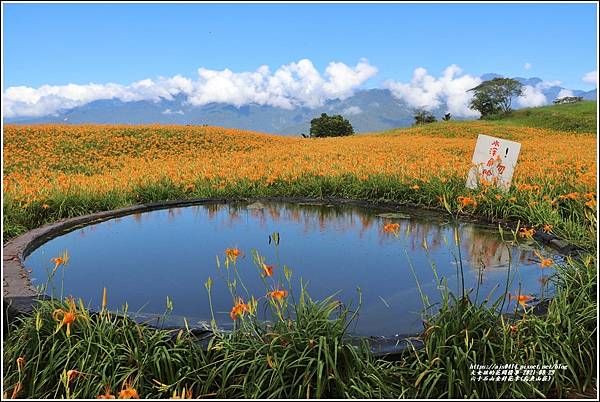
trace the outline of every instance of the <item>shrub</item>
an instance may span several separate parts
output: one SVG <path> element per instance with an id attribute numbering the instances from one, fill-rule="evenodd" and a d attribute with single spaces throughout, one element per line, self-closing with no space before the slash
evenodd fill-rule
<path id="1" fill-rule="evenodd" d="M 419 125 L 431 123 L 435 122 L 436 120 L 435 116 L 431 113 L 425 110 L 417 110 L 414 117 L 415 121 L 415 125 Z"/>
<path id="2" fill-rule="evenodd" d="M 580 102 L 584 99 L 582 97 L 566 96 L 567 97 L 558 98 L 553 101 L 554 104 L 567 104 Z"/>
<path id="3" fill-rule="evenodd" d="M 330 116 L 323 112 L 320 117 L 311 120 L 310 137 L 325 137 L 348 136 L 354 134 L 354 130 L 350 122 L 341 115 L 336 115 Z"/>

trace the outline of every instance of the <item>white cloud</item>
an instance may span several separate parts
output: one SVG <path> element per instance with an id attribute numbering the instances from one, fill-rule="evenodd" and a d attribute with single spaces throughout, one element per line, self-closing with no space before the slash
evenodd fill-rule
<path id="1" fill-rule="evenodd" d="M 597 70 L 595 70 L 585 74 L 582 78 L 583 81 L 587 83 L 597 85 L 598 75 Z"/>
<path id="2" fill-rule="evenodd" d="M 261 66 L 254 72 L 235 73 L 228 69 L 220 71 L 199 68 L 199 79 L 195 91 L 189 99 L 190 103 L 194 105 L 202 105 L 213 102 L 229 103 L 238 106 L 250 103 L 274 106 L 289 109 L 299 106 L 317 107 L 322 105 L 328 99 L 344 99 L 351 96 L 358 87 L 377 73 L 377 69 L 369 64 L 367 60 L 362 60 L 353 68 L 341 63 L 330 63 L 322 76 L 309 59 L 303 59 L 298 62 L 284 65 L 271 74 L 268 66 Z"/>
<path id="3" fill-rule="evenodd" d="M 548 89 L 552 87 L 559 86 L 563 83 L 562 82 L 558 80 L 553 80 L 551 81 L 542 81 L 537 84 L 536 83 L 536 88 L 540 90 L 543 90 Z"/>
<path id="4" fill-rule="evenodd" d="M 54 114 L 63 109 L 67 109 L 83 105 L 96 100 L 117 98 L 124 102 L 145 100 L 158 101 L 162 98 L 172 100 L 174 95 L 185 92 L 190 89 L 191 81 L 181 76 L 176 76 L 166 79 L 161 77 L 156 81 L 149 79 L 136 82 L 129 85 L 110 84 L 98 84 L 92 83 L 85 85 L 68 84 L 61 86 L 53 86 L 47 85 L 37 88 L 33 88 L 21 86 L 7 88 L 3 95 L 3 111 L 4 117 L 28 116 L 42 116 Z"/>
<path id="5" fill-rule="evenodd" d="M 517 103 L 523 107 L 535 107 L 542 106 L 548 103 L 548 100 L 543 92 L 553 87 L 559 87 L 562 83 L 558 80 L 552 80 L 548 81 L 541 81 L 534 86 L 528 85 L 523 86 L 523 95 L 517 98 Z M 562 88 L 558 93 L 557 98 L 565 96 L 573 96 L 573 92 L 570 90 Z"/>
<path id="6" fill-rule="evenodd" d="M 523 107 L 534 107 L 541 106 L 547 103 L 547 100 L 545 96 L 542 92 L 542 88 L 539 84 L 535 86 L 527 85 L 523 87 L 523 95 L 517 98 L 518 104 Z"/>
<path id="7" fill-rule="evenodd" d="M 446 104 L 446 111 L 458 117 L 478 117 L 480 113 L 469 108 L 469 104 L 473 95 L 469 90 L 481 83 L 481 78 L 463 74 L 461 69 L 456 65 L 451 65 L 445 69 L 442 77 L 436 78 L 428 74 L 426 69 L 419 67 L 414 70 L 412 79 L 409 83 L 405 83 L 393 81 L 388 81 L 384 84 L 392 93 L 395 97 L 403 100 L 411 107 L 427 109 L 431 111 Z"/>
<path id="8" fill-rule="evenodd" d="M 324 84 L 323 88 L 328 97 L 344 99 L 352 96 L 355 88 L 359 86 L 377 73 L 377 69 L 369 64 L 366 59 L 362 59 L 353 69 L 342 63 L 330 63 L 326 70 L 326 74 L 328 81 Z"/>
<path id="9" fill-rule="evenodd" d="M 177 114 L 184 115 L 184 113 L 182 110 L 174 111 L 170 110 L 172 109 L 167 108 L 161 113 L 167 115 Z"/>
<path id="10" fill-rule="evenodd" d="M 357 115 L 363 113 L 363 110 L 358 106 L 351 106 L 342 110 L 342 115 Z"/>
<path id="11" fill-rule="evenodd" d="M 526 62 L 523 67 L 526 70 L 530 70 L 533 66 L 530 62 Z"/>
<path id="12" fill-rule="evenodd" d="M 220 71 L 203 68 L 198 68 L 198 78 L 194 80 L 178 75 L 168 78 L 160 77 L 156 80 L 147 79 L 127 85 L 115 84 L 94 84 L 80 85 L 72 84 L 57 86 L 46 85 L 36 88 L 20 86 L 7 88 L 3 95 L 3 113 L 4 117 L 29 116 L 41 116 L 55 114 L 63 109 L 68 109 L 101 99 L 118 99 L 125 102 L 143 100 L 158 101 L 162 98 L 172 100 L 175 95 L 183 94 L 191 105 L 202 105 L 213 102 L 220 102 L 240 106 L 254 103 L 291 109 L 297 106 L 316 107 L 331 99 L 344 99 L 353 95 L 354 91 L 377 73 L 377 69 L 365 59 L 360 60 L 353 68 L 343 63 L 330 62 L 323 75 L 314 66 L 309 59 L 302 60 L 282 66 L 272 73 L 268 66 L 262 66 L 253 72 L 243 72 L 237 73 L 227 69 Z"/>
<path id="13" fill-rule="evenodd" d="M 573 97 L 574 95 L 573 91 L 568 89 L 564 89 L 564 88 L 560 90 L 556 97 L 556 99 L 558 99 L 566 97 Z"/>
<path id="14" fill-rule="evenodd" d="M 183 96 L 187 103 L 199 106 L 214 102 L 231 104 L 238 107 L 250 104 L 266 105 L 290 109 L 297 107 L 317 107 L 332 99 L 345 99 L 353 95 L 357 89 L 377 73 L 377 69 L 362 58 L 354 67 L 332 61 L 321 74 L 309 59 L 304 59 L 281 66 L 273 72 L 267 65 L 259 66 L 255 71 L 243 72 L 234 72 L 228 69 L 218 70 L 199 68 L 197 77 L 193 79 L 178 75 L 168 78 L 145 79 L 126 85 L 110 83 L 106 84 L 91 83 L 84 85 L 69 84 L 58 86 L 45 85 L 37 88 L 22 86 L 8 87 L 3 94 L 3 117 L 30 116 L 34 117 L 55 114 L 61 110 L 76 107 L 99 99 L 118 99 L 125 102 L 144 100 L 152 101 L 169 100 L 178 95 Z M 397 98 L 414 108 L 423 108 L 430 111 L 441 108 L 457 117 L 478 117 L 479 113 L 468 107 L 474 93 L 468 91 L 482 82 L 480 78 L 466 74 L 456 65 L 449 65 L 439 77 L 431 76 L 424 67 L 415 68 L 410 82 L 388 81 L 383 85 Z M 534 86 L 530 85 L 523 87 L 524 94 L 515 101 L 522 107 L 542 106 L 548 102 L 543 92 L 553 86 L 560 86 L 560 81 L 542 81 Z M 583 80 L 590 83 L 597 83 L 596 70 L 584 75 Z M 354 115 L 364 112 L 358 107 L 348 107 L 342 112 L 347 115 Z M 184 114 L 181 110 L 165 109 L 162 114 Z M 573 95 L 570 90 L 561 90 L 559 97 Z"/>

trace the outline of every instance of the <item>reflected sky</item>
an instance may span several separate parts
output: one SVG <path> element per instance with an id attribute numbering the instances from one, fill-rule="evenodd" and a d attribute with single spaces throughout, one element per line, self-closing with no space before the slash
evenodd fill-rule
<path id="1" fill-rule="evenodd" d="M 362 291 L 362 305 L 357 323 L 352 329 L 356 334 L 390 336 L 417 332 L 422 329 L 421 314 L 423 306 L 415 280 L 432 303 L 440 301 L 440 284 L 435 278 L 433 266 L 439 279 L 445 278 L 451 291 L 459 291 L 458 256 L 451 222 L 443 217 L 425 214 L 421 211 L 407 211 L 409 218 L 391 219 L 378 216 L 382 211 L 346 206 L 307 205 L 276 203 L 256 203 L 249 206 L 245 204 L 210 204 L 147 212 L 114 219 L 79 229 L 51 240 L 34 251 L 26 260 L 26 267 L 32 269 L 32 282 L 39 286 L 47 282 L 47 270 L 54 266 L 50 259 L 68 249 L 70 262 L 65 271 L 64 294 L 78 296 L 95 308 L 100 306 L 103 286 L 108 288 L 109 307 L 115 309 L 127 302 L 130 311 L 140 311 L 145 315 L 161 314 L 165 311 L 167 295 L 173 300 L 172 323 L 181 323 L 184 316 L 191 324 L 210 320 L 207 294 L 203 284 L 210 275 L 213 279 L 213 303 L 218 323 L 224 327 L 232 325 L 228 313 L 232 305 L 231 297 L 216 268 L 216 255 L 223 257 L 225 248 L 237 247 L 246 254 L 238 262 L 240 275 L 249 291 L 257 297 L 264 296 L 266 290 L 251 256 L 251 250 L 256 249 L 275 269 L 274 281 L 284 282 L 282 265 L 291 267 L 293 290 L 297 295 L 300 279 L 308 284 L 309 294 L 317 300 L 337 292 L 336 299 L 357 306 L 357 287 Z M 460 223 L 461 252 L 465 275 L 465 285 L 481 301 L 489 294 L 493 300 L 503 296 L 510 260 L 512 282 L 510 291 L 542 297 L 550 291 L 548 279 L 553 270 L 540 267 L 538 255 L 560 259 L 550 250 L 536 249 L 531 243 L 509 248 L 502 243 L 496 230 L 468 223 Z M 383 225 L 392 222 L 400 224 L 399 239 L 383 231 Z M 279 232 L 281 241 L 277 248 L 269 240 L 269 234 Z M 60 294 L 61 278 L 58 274 L 54 280 L 54 294 Z"/>

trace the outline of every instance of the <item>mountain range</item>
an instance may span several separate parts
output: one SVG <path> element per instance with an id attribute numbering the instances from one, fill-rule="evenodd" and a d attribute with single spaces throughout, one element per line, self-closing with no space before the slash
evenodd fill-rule
<path id="1" fill-rule="evenodd" d="M 4 119 L 5 123 L 25 124 L 52 123 L 80 124 L 84 123 L 107 124 L 152 124 L 213 125 L 287 135 L 298 135 L 309 132 L 310 120 L 323 113 L 332 114 L 341 114 L 349 120 L 357 133 L 388 130 L 393 128 L 410 126 L 414 121 L 414 109 L 405 102 L 394 97 L 388 89 L 367 89 L 355 92 L 352 96 L 342 100 L 337 99 L 326 102 L 322 107 L 313 108 L 301 107 L 291 110 L 276 107 L 251 104 L 241 107 L 220 103 L 212 103 L 201 106 L 190 105 L 185 96 L 179 95 L 170 100 L 162 98 L 157 102 L 148 100 L 125 102 L 117 99 L 97 100 L 81 106 L 62 111 L 56 115 L 32 118 L 23 117 Z M 563 87 L 556 85 L 540 85 L 545 81 L 536 77 L 530 78 L 514 77 L 523 84 L 539 88 L 549 102 L 555 99 Z M 589 100 L 597 100 L 597 89 L 590 91 L 572 90 L 573 95 L 582 97 Z M 446 107 L 440 107 L 432 113 L 439 118 L 444 114 Z M 488 80 L 501 75 L 491 73 L 481 76 L 482 81 Z"/>

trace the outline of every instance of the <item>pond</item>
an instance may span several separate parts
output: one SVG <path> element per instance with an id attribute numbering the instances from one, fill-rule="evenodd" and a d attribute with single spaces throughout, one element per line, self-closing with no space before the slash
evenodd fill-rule
<path id="1" fill-rule="evenodd" d="M 144 212 L 89 225 L 51 239 L 27 256 L 25 262 L 35 286 L 45 286 L 55 294 L 73 295 L 97 310 L 101 305 L 103 287 L 107 288 L 109 309 L 117 309 L 127 303 L 129 311 L 142 318 L 162 315 L 165 311 L 167 297 L 174 303 L 168 323 L 182 326 L 184 316 L 191 326 L 205 325 L 211 317 L 205 283 L 210 276 L 213 282 L 212 299 L 216 322 L 223 328 L 231 328 L 232 298 L 223 279 L 223 266 L 217 271 L 216 255 L 223 265 L 225 248 L 238 248 L 243 254 L 237 262 L 240 277 L 250 293 L 259 297 L 266 293 L 263 279 L 253 261 L 252 249 L 256 250 L 274 270 L 273 276 L 265 278 L 276 284 L 285 284 L 283 265 L 290 267 L 292 291 L 298 293 L 300 280 L 307 284 L 307 291 L 313 299 L 321 299 L 335 293 L 335 298 L 356 308 L 359 287 L 363 298 L 359 318 L 351 329 L 354 334 L 390 337 L 421 332 L 423 304 L 416 282 L 432 304 L 440 301 L 444 278 L 450 291 L 460 293 L 461 281 L 453 224 L 447 216 L 413 210 L 391 213 L 383 209 L 344 205 L 268 202 L 243 203 L 205 204 Z M 540 299 L 552 292 L 550 277 L 554 270 L 540 267 L 540 258 L 561 259 L 554 251 L 528 242 L 507 246 L 501 241 L 498 230 L 473 223 L 458 222 L 465 287 L 480 302 L 487 297 L 494 299 L 504 296 L 510 262 L 510 293 L 532 295 Z M 70 260 L 62 273 L 48 279 L 54 264 L 51 260 L 67 250 Z M 383 230 L 384 224 L 397 223 L 397 236 Z M 273 233 L 279 233 L 279 243 L 275 243 Z M 512 309 L 516 300 L 507 300 Z"/>

